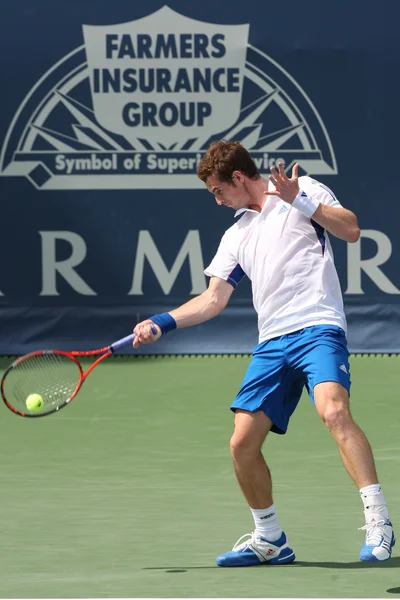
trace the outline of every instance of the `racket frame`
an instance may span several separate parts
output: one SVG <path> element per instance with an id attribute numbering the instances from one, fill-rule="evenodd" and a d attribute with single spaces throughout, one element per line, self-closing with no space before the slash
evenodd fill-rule
<path id="1" fill-rule="evenodd" d="M 1 379 L 0 388 L 2 398 L 7 407 L 15 414 L 24 417 L 35 418 L 47 416 L 60 410 L 71 402 L 76 396 L 88 376 L 98 364 L 113 354 L 120 349 L 132 343 L 135 336 L 133 333 L 108 346 L 99 349 L 86 351 L 70 351 L 70 352 L 59 350 L 42 350 L 31 352 L 20 357 L 8 366 Z M 50 411 L 34 413 L 18 411 L 7 399 L 4 388 L 4 384 L 7 376 L 10 371 L 26 360 L 33 357 L 43 355 L 61 355 L 73 361 L 77 366 L 79 370 L 79 380 L 74 390 L 64 402 Z M 99 357 L 92 363 L 88 369 L 84 372 L 81 364 L 77 357 L 90 357 L 96 355 Z"/>

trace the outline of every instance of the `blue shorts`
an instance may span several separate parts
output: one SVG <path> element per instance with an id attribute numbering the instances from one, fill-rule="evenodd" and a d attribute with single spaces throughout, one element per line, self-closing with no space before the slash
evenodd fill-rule
<path id="1" fill-rule="evenodd" d="M 251 412 L 262 411 L 273 421 L 271 431 L 281 434 L 286 433 L 289 420 L 299 401 L 304 387 L 308 390 L 311 399 L 314 403 L 313 391 L 316 384 L 327 381 L 339 382 L 349 392 L 351 383 L 346 335 L 340 327 L 332 325 L 317 325 L 262 342 L 254 348 L 253 356 L 240 390 L 231 406 L 231 410 L 240 409 Z"/>

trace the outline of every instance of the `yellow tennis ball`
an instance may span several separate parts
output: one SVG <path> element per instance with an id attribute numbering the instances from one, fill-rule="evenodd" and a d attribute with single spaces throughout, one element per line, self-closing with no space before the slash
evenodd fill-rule
<path id="1" fill-rule="evenodd" d="M 29 395 L 26 400 L 26 408 L 32 412 L 39 412 L 43 409 L 44 405 L 44 402 L 42 396 L 36 393 Z"/>

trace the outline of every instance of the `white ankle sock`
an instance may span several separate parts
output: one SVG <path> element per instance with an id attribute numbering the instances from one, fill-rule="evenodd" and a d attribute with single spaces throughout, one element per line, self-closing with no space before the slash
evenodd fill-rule
<path id="1" fill-rule="evenodd" d="M 276 513 L 275 506 L 273 505 L 265 509 L 250 509 L 253 515 L 257 536 L 261 537 L 272 542 L 278 540 L 282 534 L 282 530 L 279 524 Z"/>
<path id="2" fill-rule="evenodd" d="M 372 516 L 378 514 L 389 520 L 390 518 L 386 501 L 385 497 L 383 493 L 379 484 L 374 484 L 360 489 L 360 495 L 364 505 L 364 512 L 367 523 L 371 518 Z"/>

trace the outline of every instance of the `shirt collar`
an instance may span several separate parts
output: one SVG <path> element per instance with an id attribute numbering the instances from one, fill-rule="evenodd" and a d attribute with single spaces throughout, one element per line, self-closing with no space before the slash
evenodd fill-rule
<path id="1" fill-rule="evenodd" d="M 272 198 L 276 198 L 273 196 L 269 196 L 267 195 L 266 201 L 263 206 L 260 212 L 256 211 L 256 210 L 244 207 L 245 208 L 238 209 L 235 213 L 234 218 L 235 218 L 245 212 L 256 213 L 254 214 L 259 215 L 263 213 L 270 204 L 271 197 Z"/>
<path id="2" fill-rule="evenodd" d="M 258 215 L 262 213 L 265 209 L 268 204 L 269 204 L 270 196 L 267 195 L 266 201 L 264 204 L 260 212 L 256 211 L 256 210 L 244 207 L 244 208 L 239 209 L 235 212 L 234 217 L 235 218 L 245 212 L 249 212 L 254 213 Z M 271 191 L 275 190 L 275 186 L 270 182 L 268 180 L 268 187 L 267 191 Z"/>
<path id="3" fill-rule="evenodd" d="M 240 215 L 244 213 L 245 212 L 250 212 L 258 214 L 261 214 L 257 211 L 249 208 L 241 208 L 235 212 L 234 217 L 235 218 Z"/>

